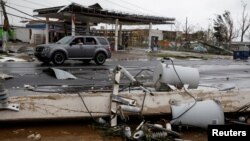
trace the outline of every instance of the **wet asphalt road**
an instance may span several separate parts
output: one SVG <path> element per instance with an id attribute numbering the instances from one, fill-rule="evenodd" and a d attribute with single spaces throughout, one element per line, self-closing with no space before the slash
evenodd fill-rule
<path id="1" fill-rule="evenodd" d="M 105 64 L 101 66 L 97 66 L 92 62 L 89 64 L 84 64 L 78 61 L 66 61 L 64 65 L 55 68 L 62 69 L 71 73 L 79 79 L 73 80 L 59 80 L 43 71 L 51 67 L 56 67 L 51 64 L 49 65 L 45 65 L 38 62 L 10 62 L 0 63 L 0 72 L 8 74 L 15 77 L 4 82 L 5 87 L 9 90 L 12 96 L 17 95 L 25 95 L 25 93 L 19 93 L 15 91 L 20 90 L 25 90 L 24 85 L 69 85 L 98 86 L 98 87 L 112 84 L 112 70 L 116 65 L 121 65 L 128 69 L 128 71 L 135 75 L 142 69 L 149 69 L 154 70 L 155 66 L 161 62 L 156 59 L 144 59 L 140 60 L 108 60 Z M 235 84 L 239 88 L 250 88 L 250 63 L 245 61 L 239 61 L 218 59 L 216 60 L 174 60 L 175 65 L 179 65 L 193 67 L 198 68 L 200 72 L 200 85 L 227 83 L 231 83 Z M 142 81 L 151 81 L 152 77 L 152 72 L 147 71 L 143 73 L 144 78 L 146 75 L 147 79 Z M 171 64 L 171 61 L 166 63 Z"/>

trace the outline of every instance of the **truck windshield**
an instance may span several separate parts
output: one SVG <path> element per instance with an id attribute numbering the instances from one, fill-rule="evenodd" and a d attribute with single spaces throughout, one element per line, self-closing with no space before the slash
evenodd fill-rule
<path id="1" fill-rule="evenodd" d="M 69 44 L 70 40 L 71 42 L 72 37 L 71 36 L 68 36 L 64 37 L 57 42 L 55 43 L 60 44 Z"/>

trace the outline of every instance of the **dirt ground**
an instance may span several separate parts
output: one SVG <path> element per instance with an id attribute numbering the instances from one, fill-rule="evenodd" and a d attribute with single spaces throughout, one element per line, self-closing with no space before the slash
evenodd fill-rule
<path id="1" fill-rule="evenodd" d="M 34 125 L 27 123 L 27 125 L 22 125 L 11 127 L 0 127 L 0 140 L 3 141 L 30 141 L 34 140 L 47 141 L 120 141 L 124 140 L 121 137 L 117 136 L 111 136 L 106 134 L 105 130 L 100 129 L 90 123 L 84 123 L 78 122 L 80 123 L 73 122 L 75 123 L 70 123 L 52 124 L 54 123 L 46 124 L 39 124 L 33 123 Z M 180 132 L 183 134 L 182 138 L 187 140 L 198 141 L 207 141 L 207 134 L 205 130 L 196 129 L 194 130 L 190 130 L 184 129 Z M 33 136 L 37 136 L 39 137 L 40 134 L 40 138 L 31 137 Z"/>

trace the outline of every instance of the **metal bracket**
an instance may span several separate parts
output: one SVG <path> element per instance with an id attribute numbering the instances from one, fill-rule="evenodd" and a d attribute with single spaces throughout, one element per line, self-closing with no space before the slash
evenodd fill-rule
<path id="1" fill-rule="evenodd" d="M 0 109 L 7 110 L 17 111 L 18 113 L 20 105 L 18 104 L 10 104 L 6 103 L 8 104 L 0 104 Z"/>
<path id="2" fill-rule="evenodd" d="M 136 104 L 136 100 L 123 97 L 116 95 L 112 95 L 112 101 L 118 102 L 126 105 L 130 105 L 135 106 Z"/>

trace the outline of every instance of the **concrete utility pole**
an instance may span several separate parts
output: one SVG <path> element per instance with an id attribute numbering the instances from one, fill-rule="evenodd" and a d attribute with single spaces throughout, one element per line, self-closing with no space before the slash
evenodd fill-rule
<path id="1" fill-rule="evenodd" d="M 8 51 L 7 46 L 7 32 L 10 30 L 8 17 L 6 11 L 4 4 L 5 6 L 5 2 L 2 0 L 0 2 L 1 2 L 1 6 L 3 13 L 4 17 L 3 32 L 3 39 L 2 50 L 3 52 L 7 52 Z"/>
<path id="2" fill-rule="evenodd" d="M 149 51 L 153 51 L 153 49 L 151 43 L 152 42 L 151 39 L 151 33 L 152 27 L 152 23 L 149 23 L 149 28 L 148 41 L 148 47 Z"/>
<path id="3" fill-rule="evenodd" d="M 72 17 L 71 22 L 72 25 L 71 26 L 71 36 L 75 36 L 75 27 L 76 29 L 75 25 L 76 19 L 75 14 L 72 14 L 72 15 L 71 19 Z"/>
<path id="4" fill-rule="evenodd" d="M 46 23 L 45 36 L 45 43 L 48 44 L 49 44 L 49 19 L 50 18 L 46 17 Z"/>
<path id="5" fill-rule="evenodd" d="M 187 42 L 188 30 L 188 17 L 186 17 L 185 30 L 185 39 Z"/>
<path id="6" fill-rule="evenodd" d="M 119 19 L 115 19 L 115 48 L 114 46 L 116 52 L 118 49 L 118 29 Z"/>

